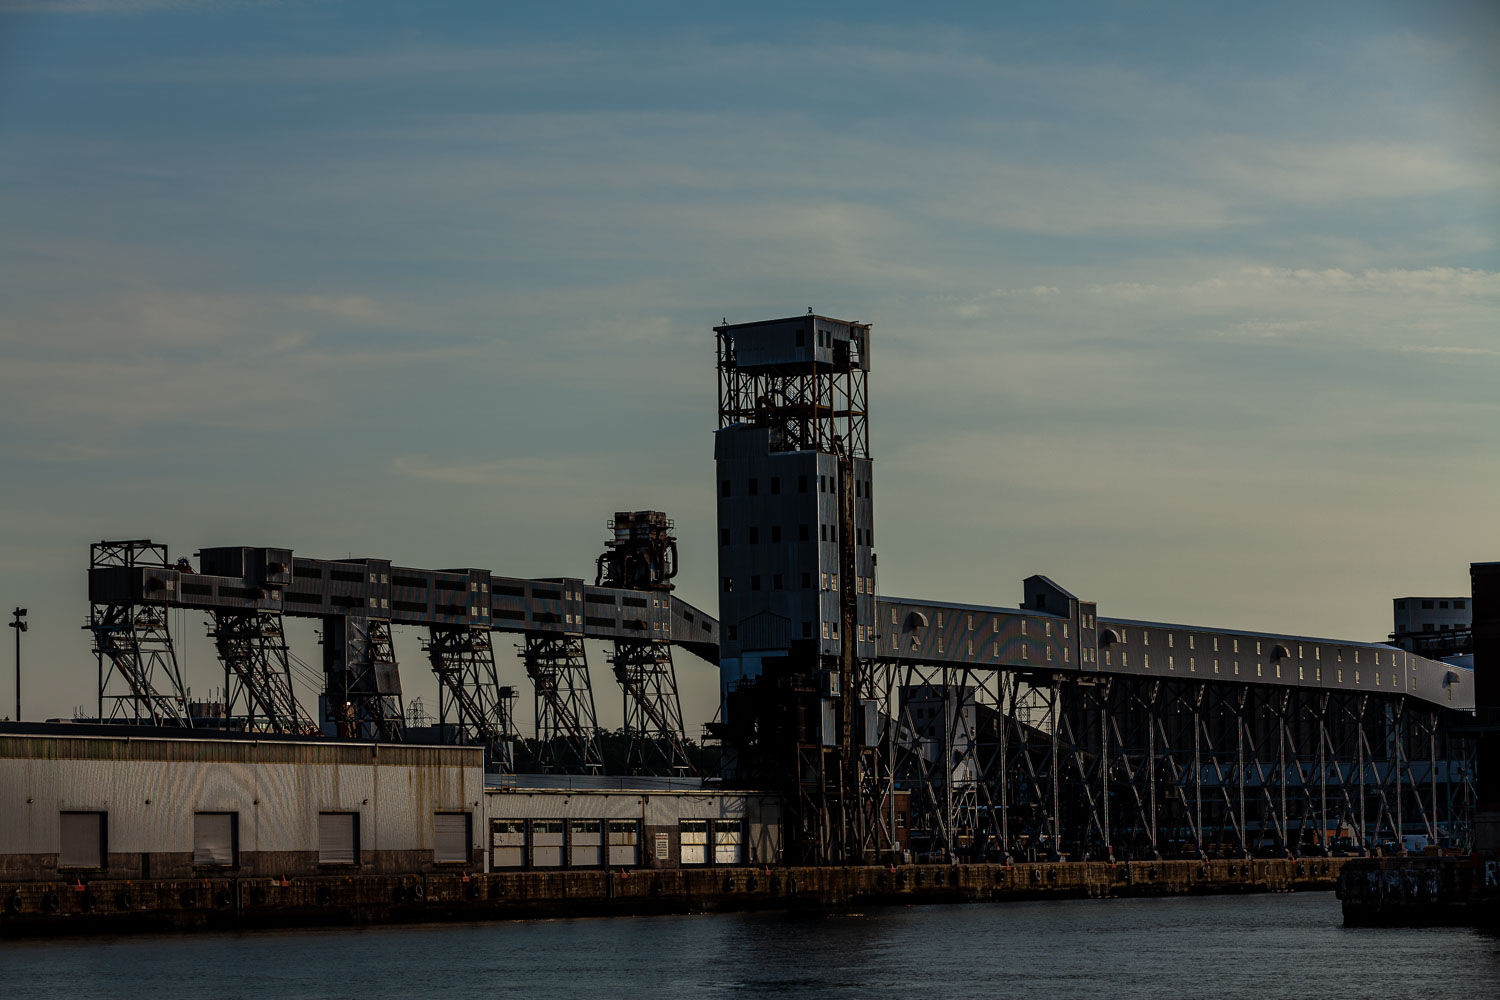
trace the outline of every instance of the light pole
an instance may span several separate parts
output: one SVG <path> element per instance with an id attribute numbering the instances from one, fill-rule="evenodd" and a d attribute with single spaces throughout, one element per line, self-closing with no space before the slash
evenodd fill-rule
<path id="1" fill-rule="evenodd" d="M 28 624 L 25 620 L 29 610 L 18 607 L 13 612 L 13 621 L 7 626 L 15 630 L 15 670 L 16 698 L 15 721 L 19 722 L 21 718 L 21 678 L 20 639 L 21 633 L 28 630 Z"/>

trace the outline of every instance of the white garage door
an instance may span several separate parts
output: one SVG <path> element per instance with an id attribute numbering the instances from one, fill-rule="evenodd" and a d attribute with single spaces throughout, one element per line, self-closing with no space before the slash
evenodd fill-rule
<path id="1" fill-rule="evenodd" d="M 601 864 L 602 846 L 602 820 L 571 820 L 569 824 L 569 867 L 597 867 Z"/>
<path id="2" fill-rule="evenodd" d="M 320 864 L 339 864 L 352 865 L 358 863 L 358 815 L 354 813 L 320 813 L 318 823 L 318 851 Z"/>
<path id="3" fill-rule="evenodd" d="M 522 868 L 525 864 L 526 842 L 525 819 L 497 819 L 491 821 L 492 867 L 497 868 Z"/>
<path id="4" fill-rule="evenodd" d="M 613 820 L 608 822 L 608 864 L 613 867 L 634 867 L 639 864 L 638 849 L 639 829 L 638 822 L 631 820 Z"/>

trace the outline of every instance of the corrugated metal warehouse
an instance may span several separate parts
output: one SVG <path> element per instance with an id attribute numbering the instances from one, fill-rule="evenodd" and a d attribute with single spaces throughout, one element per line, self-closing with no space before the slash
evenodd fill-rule
<path id="1" fill-rule="evenodd" d="M 776 862 L 780 847 L 779 807 L 774 796 L 705 790 L 662 779 L 519 776 L 486 788 L 482 748 L 341 742 L 319 739 L 202 736 L 118 727 L 8 724 L 0 727 L 0 879 L 12 881 L 69 879 L 167 879 L 219 873 L 247 877 L 292 877 L 343 872 L 382 875 L 460 871 L 621 867 L 667 868 Z"/>

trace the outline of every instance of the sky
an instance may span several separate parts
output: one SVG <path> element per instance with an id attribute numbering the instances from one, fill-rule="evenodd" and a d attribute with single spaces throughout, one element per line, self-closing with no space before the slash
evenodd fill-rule
<path id="1" fill-rule="evenodd" d="M 86 631 L 88 543 L 148 536 L 184 556 L 211 545 L 277 545 L 319 557 L 375 556 L 418 567 L 480 566 L 511 576 L 589 576 L 614 510 L 660 508 L 675 517 L 682 550 L 679 596 L 714 612 L 713 324 L 805 313 L 872 322 L 871 428 L 881 594 L 1014 607 L 1023 577 L 1044 572 L 1111 616 L 1365 640 L 1388 634 L 1394 596 L 1465 593 L 1469 561 L 1500 559 L 1500 10 L 1486 2 L 914 4 L 520 4 L 314 0 L 0 0 L 0 605 L 28 607 L 22 715 L 34 719 L 93 711 L 95 668 Z M 181 652 L 195 696 L 223 684 L 198 616 L 177 615 Z M 676 659 L 690 731 L 714 713 L 714 669 L 681 651 Z M 408 697 L 436 698 L 414 631 L 396 637 Z M 591 650 L 601 723 L 619 725 L 620 697 L 598 647 Z M 13 712 L 11 649 L 0 650 L 0 716 Z M 288 628 L 299 657 L 319 662 L 311 624 Z M 500 643 L 502 678 L 525 688 L 519 661 Z"/>

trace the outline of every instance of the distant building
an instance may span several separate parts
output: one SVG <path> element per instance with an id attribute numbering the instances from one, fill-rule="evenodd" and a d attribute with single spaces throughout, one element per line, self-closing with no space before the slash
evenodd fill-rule
<path id="1" fill-rule="evenodd" d="M 1468 597 L 1403 597 L 1394 599 L 1392 644 L 1405 650 L 1452 663 L 1456 658 L 1467 657 L 1472 661 L 1472 611 Z"/>

